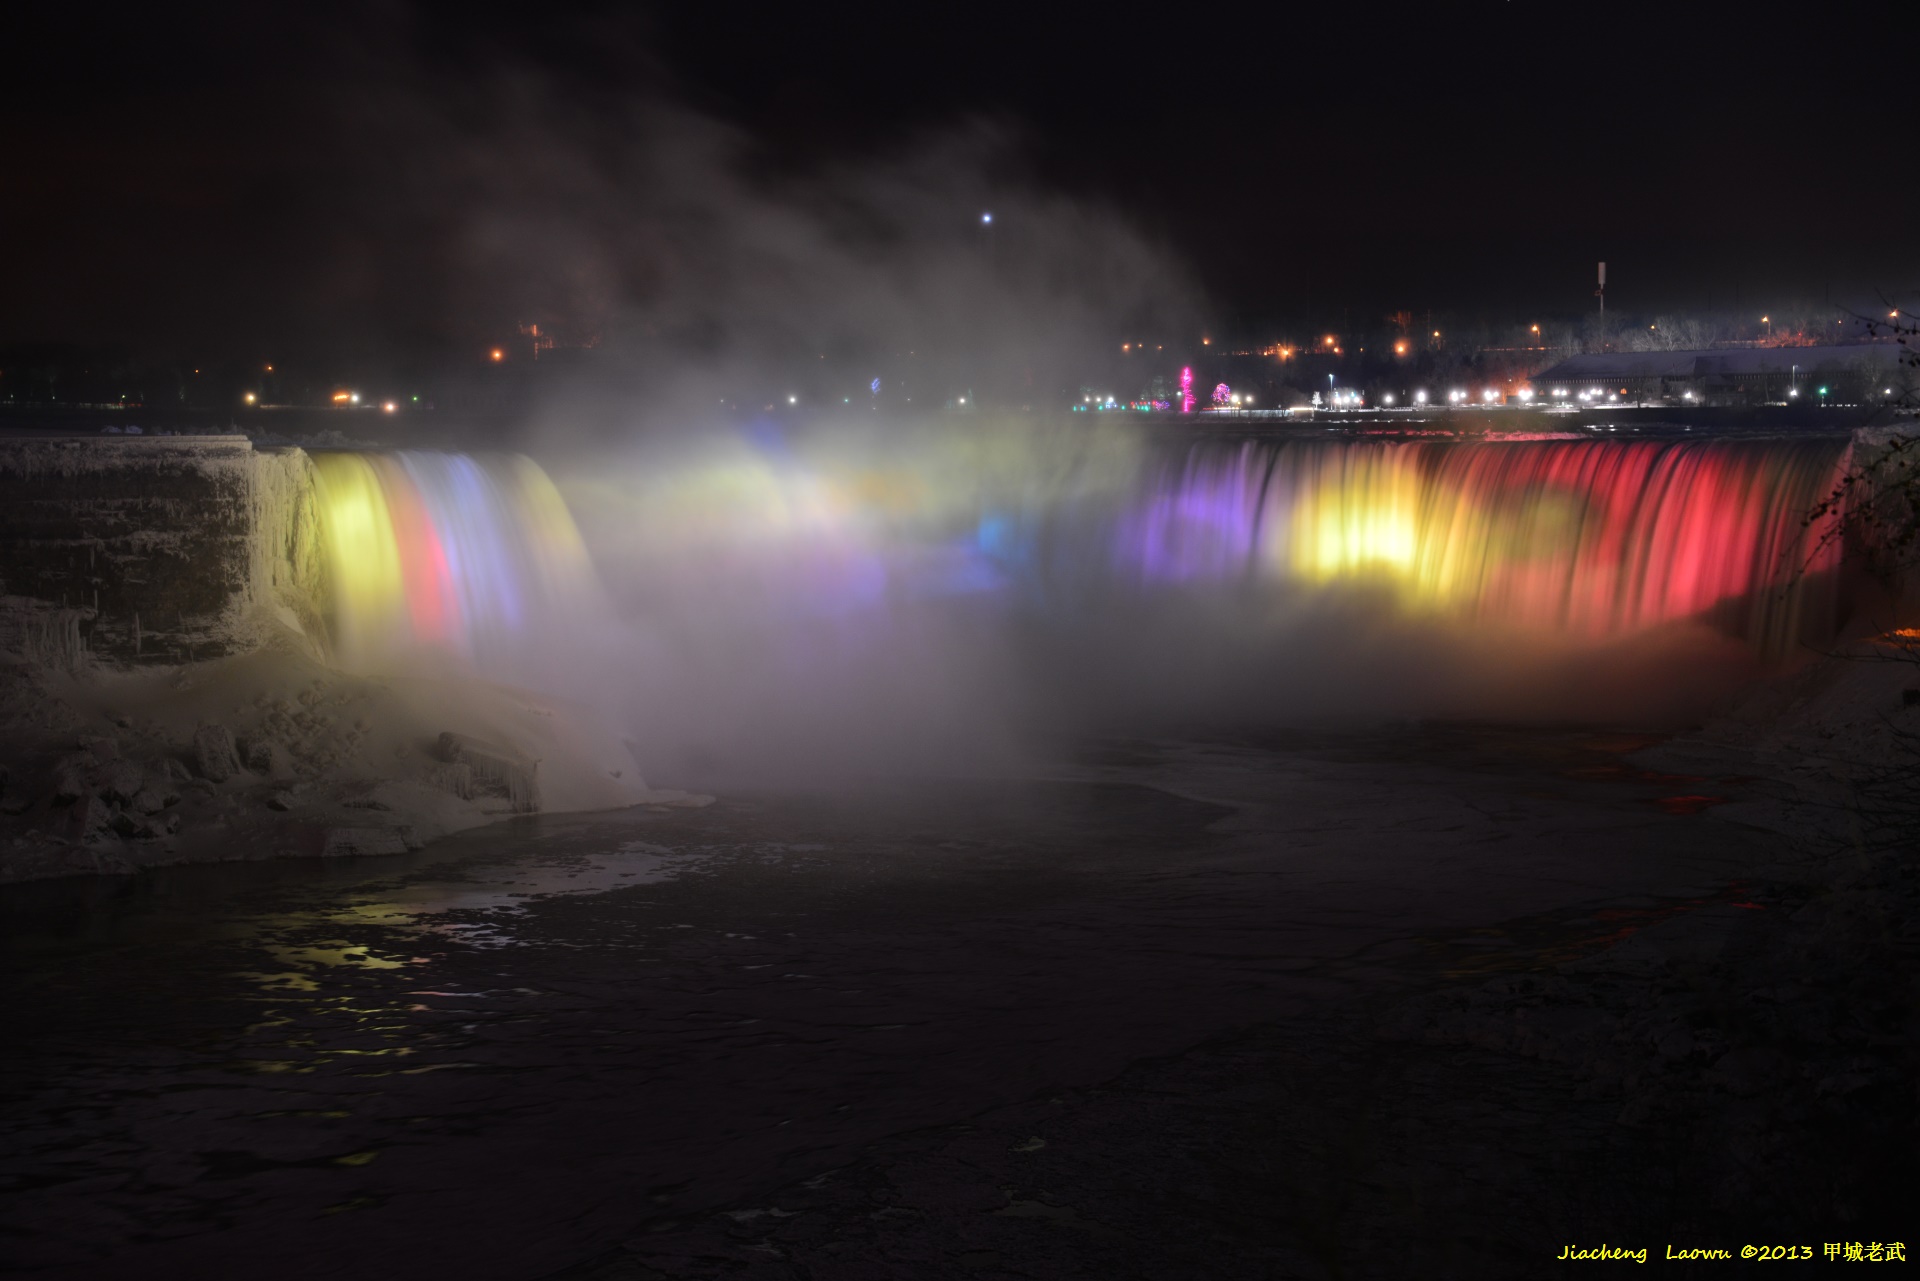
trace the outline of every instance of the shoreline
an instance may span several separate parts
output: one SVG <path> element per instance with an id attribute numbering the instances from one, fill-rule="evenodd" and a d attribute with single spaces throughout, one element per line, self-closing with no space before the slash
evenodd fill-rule
<path id="1" fill-rule="evenodd" d="M 418 850 L 448 835 L 517 815 L 707 804 L 710 796 L 647 787 L 620 737 L 586 710 L 510 688 L 445 676 L 369 677 L 344 674 L 317 661 L 299 638 L 281 629 L 254 652 L 204 663 L 129 671 L 61 672 L 19 662 L 4 669 L 0 716 L 13 747 L 0 779 L 0 884 L 74 875 L 124 875 L 171 865 L 290 857 L 362 857 Z"/>

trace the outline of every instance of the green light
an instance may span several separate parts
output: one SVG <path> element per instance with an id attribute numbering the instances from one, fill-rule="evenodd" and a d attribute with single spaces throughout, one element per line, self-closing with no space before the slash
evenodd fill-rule
<path id="1" fill-rule="evenodd" d="M 1824 396 L 1828 393 L 1828 389 L 1825 385 L 1818 389 L 1818 395 Z"/>

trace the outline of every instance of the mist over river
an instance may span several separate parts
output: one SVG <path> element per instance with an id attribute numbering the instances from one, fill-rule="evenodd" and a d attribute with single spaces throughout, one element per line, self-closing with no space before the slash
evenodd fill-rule
<path id="1" fill-rule="evenodd" d="M 1791 763 L 1672 737 L 1760 679 L 1788 679 L 1847 622 L 1840 544 L 1808 516 L 1848 465 L 1848 437 L 1639 432 L 1472 435 L 981 421 L 964 429 L 761 426 L 593 453 L 331 448 L 273 455 L 275 554 L 311 567 L 309 606 L 272 647 L 176 675 L 103 678 L 99 687 L 219 711 L 256 682 L 265 725 L 293 734 L 368 707 L 341 764 L 296 758 L 341 823 L 376 825 L 448 792 L 394 777 L 440 727 L 489 708 L 502 737 L 420 769 L 470 785 L 448 836 L 378 858 L 266 858 L 241 803 L 270 784 L 243 770 L 190 796 L 228 862 L 0 886 L 5 1009 L 30 1035 L 0 1068 L 6 1266 L 44 1278 L 467 1276 L 473 1278 L 916 1276 L 1209 1277 L 1396 1276 L 1421 1241 L 1466 1275 L 1519 1275 L 1572 1240 L 1755 1229 L 1785 1221 L 1778 1186 L 1753 1194 L 1708 1111 L 1662 1067 L 1685 1019 L 1707 1081 L 1752 1048 L 1719 1018 L 1728 961 L 1819 893 Z M 286 672 L 321 673 L 293 712 L 273 694 Z M 121 744 L 161 732 L 98 712 Z M 1867 1174 L 1819 1174 L 1854 1197 Z"/>

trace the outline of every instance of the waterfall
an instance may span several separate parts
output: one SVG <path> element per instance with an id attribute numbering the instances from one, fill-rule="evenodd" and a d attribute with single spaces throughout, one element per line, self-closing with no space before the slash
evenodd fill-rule
<path id="1" fill-rule="evenodd" d="M 364 671 L 423 656 L 458 662 L 467 672 L 512 678 L 538 659 L 536 635 L 576 624 L 594 602 L 594 577 L 578 530 L 551 481 L 537 465 L 522 457 L 481 458 L 458 454 L 406 451 L 392 453 L 320 452 L 313 457 L 327 576 L 328 630 L 337 660 Z"/>
<path id="2" fill-rule="evenodd" d="M 1366 584 L 1385 589 L 1405 609 L 1603 640 L 1692 617 L 1710 621 L 1769 653 L 1780 653 L 1804 638 L 1823 638 L 1831 628 L 1837 542 L 1820 543 L 1806 513 L 1831 490 L 1847 452 L 1841 441 L 1570 441 L 1396 442 L 1292 440 L 1200 445 L 1148 469 L 1140 494 L 1116 527 L 1111 549 L 1119 572 L 1140 585 L 1240 582 L 1301 587 Z"/>

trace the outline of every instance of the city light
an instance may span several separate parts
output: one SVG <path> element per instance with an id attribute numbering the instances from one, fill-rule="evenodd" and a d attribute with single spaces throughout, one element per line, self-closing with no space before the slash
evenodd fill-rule
<path id="1" fill-rule="evenodd" d="M 1414 398 L 1416 404 L 1425 404 L 1428 398 L 1427 393 L 1423 390 L 1415 391 Z"/>
<path id="2" fill-rule="evenodd" d="M 345 391 L 340 391 L 333 394 L 331 398 L 334 403 L 339 404 L 347 403 L 350 399 L 351 394 Z"/>
<path id="3" fill-rule="evenodd" d="M 993 221 L 993 214 L 990 212 L 983 212 L 981 216 L 981 221 L 983 225 L 991 225 Z"/>
<path id="4" fill-rule="evenodd" d="M 791 405 L 797 404 L 797 396 L 790 394 L 787 399 L 788 403 Z"/>
<path id="5" fill-rule="evenodd" d="M 255 403 L 256 399 L 255 393 L 251 392 L 247 392 L 244 396 L 244 402 L 250 405 Z"/>
<path id="6" fill-rule="evenodd" d="M 490 350 L 489 359 L 496 363 L 504 361 L 504 350 L 497 348 Z"/>
<path id="7" fill-rule="evenodd" d="M 1528 388 L 1523 388 L 1518 393 L 1518 397 L 1523 403 L 1530 402 L 1534 394 L 1532 390 Z"/>
<path id="8" fill-rule="evenodd" d="M 1402 356 L 1407 355 L 1408 345 L 1403 339 L 1394 343 L 1394 354 Z"/>
<path id="9" fill-rule="evenodd" d="M 1382 402 L 1383 406 L 1391 406 L 1394 402 L 1394 398 L 1390 392 L 1382 396 Z"/>
<path id="10" fill-rule="evenodd" d="M 1486 388 L 1483 393 L 1483 401 L 1490 403 L 1494 402 L 1498 397 L 1498 393 L 1496 389 L 1492 388 Z"/>
<path id="11" fill-rule="evenodd" d="M 396 402 L 390 401 L 386 401 L 382 407 L 384 412 L 391 414 L 396 412 L 398 407 Z"/>

